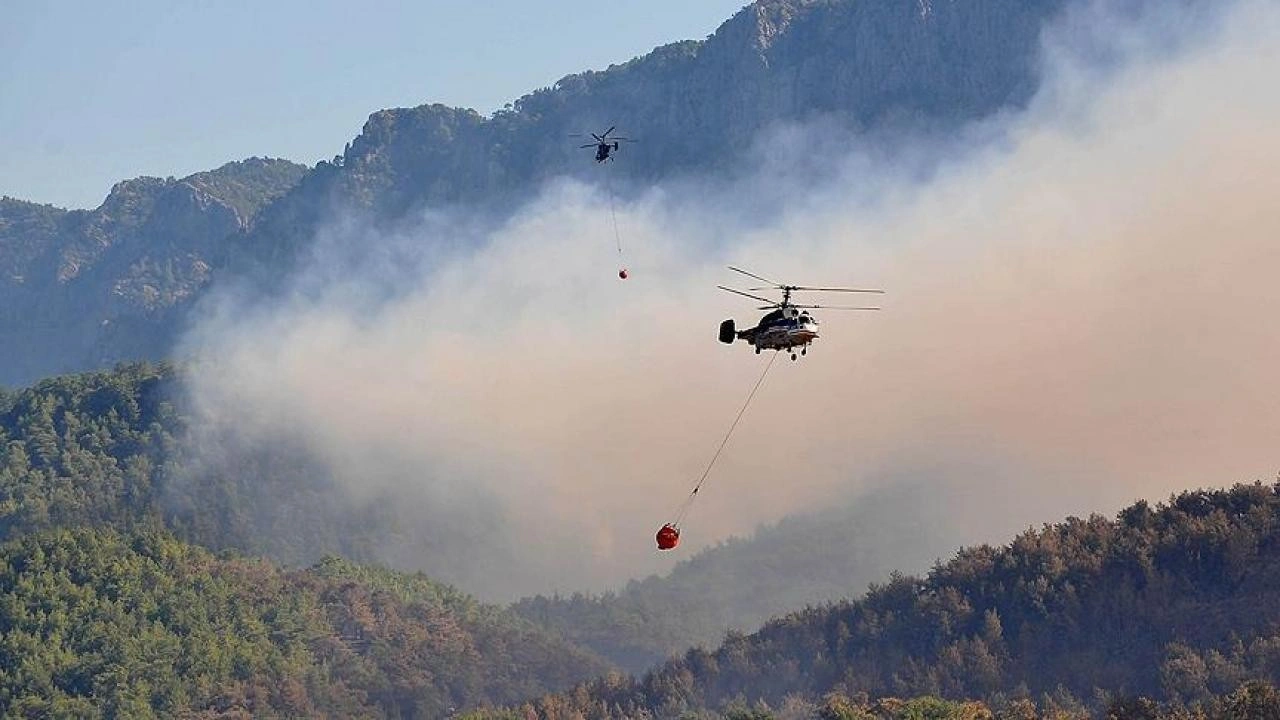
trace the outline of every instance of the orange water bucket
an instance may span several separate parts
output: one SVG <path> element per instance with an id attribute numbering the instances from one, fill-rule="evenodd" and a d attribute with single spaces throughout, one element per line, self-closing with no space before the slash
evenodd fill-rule
<path id="1" fill-rule="evenodd" d="M 669 523 L 662 526 L 656 535 L 657 546 L 659 550 L 670 550 L 676 548 L 679 542 L 680 532 L 673 524 Z"/>

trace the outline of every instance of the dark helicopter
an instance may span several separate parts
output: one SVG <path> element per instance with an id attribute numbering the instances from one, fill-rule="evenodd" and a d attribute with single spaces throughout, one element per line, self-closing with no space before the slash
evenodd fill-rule
<path id="1" fill-rule="evenodd" d="M 616 126 L 612 126 L 601 134 L 589 133 L 595 142 L 581 145 L 579 149 L 596 148 L 595 161 L 601 163 L 610 159 L 611 153 L 619 149 L 621 141 L 631 142 L 632 140 L 625 137 L 609 136 Z M 580 134 L 574 134 L 569 137 L 585 137 Z"/>
<path id="2" fill-rule="evenodd" d="M 730 265 L 729 269 L 767 283 L 769 287 L 747 288 L 752 291 L 777 290 L 782 291 L 782 301 L 778 302 L 746 292 L 723 286 L 716 286 L 720 289 L 767 303 L 758 309 L 772 311 L 762 317 L 755 327 L 743 330 L 737 330 L 733 319 L 724 320 L 719 329 L 719 340 L 729 345 L 737 339 L 742 339 L 754 346 L 757 354 L 766 349 L 790 352 L 792 361 L 798 359 L 795 349 L 799 348 L 799 355 L 806 355 L 808 345 L 818 338 L 818 322 L 807 310 L 814 309 L 877 311 L 880 307 L 863 307 L 808 305 L 799 305 L 791 303 L 792 292 L 838 292 L 883 294 L 884 290 L 870 289 L 811 287 L 781 284 Z"/>

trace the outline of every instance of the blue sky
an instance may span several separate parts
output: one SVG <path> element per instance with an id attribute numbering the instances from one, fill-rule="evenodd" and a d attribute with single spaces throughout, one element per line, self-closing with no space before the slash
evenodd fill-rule
<path id="1" fill-rule="evenodd" d="M 666 42 L 707 36 L 747 0 L 631 0 L 595 5 L 561 0 L 465 2 L 350 2 L 289 0 L 257 3 L 246 0 L 105 2 L 9 0 L 0 17 L 0 131 L 4 160 L 0 164 L 0 194 L 68 207 L 95 207 L 116 181 L 141 175 L 180 176 L 253 155 L 283 157 L 309 164 L 341 152 L 371 112 L 381 108 L 439 102 L 490 112 L 531 89 L 549 85 L 567 74 L 624 61 Z"/>

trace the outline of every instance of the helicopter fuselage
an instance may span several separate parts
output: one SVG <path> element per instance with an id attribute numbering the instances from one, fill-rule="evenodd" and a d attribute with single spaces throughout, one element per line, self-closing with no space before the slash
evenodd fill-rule
<path id="1" fill-rule="evenodd" d="M 613 150 L 617 150 L 619 146 L 619 142 L 602 142 L 597 145 L 596 155 L 595 159 L 597 163 L 603 162 L 609 159 Z"/>
<path id="2" fill-rule="evenodd" d="M 732 320 L 722 324 L 721 341 L 731 342 L 735 338 L 744 340 L 759 351 L 766 350 L 790 351 L 794 348 L 805 348 L 819 337 L 818 321 L 807 313 L 799 313 L 793 308 L 790 307 L 774 311 L 764 316 L 757 326 L 739 331 L 733 329 Z"/>
<path id="3" fill-rule="evenodd" d="M 768 325 L 764 325 L 742 331 L 741 337 L 754 346 L 762 350 L 789 350 L 795 347 L 806 346 L 818 338 L 819 334 L 816 321 L 810 319 L 809 322 L 789 321 Z"/>

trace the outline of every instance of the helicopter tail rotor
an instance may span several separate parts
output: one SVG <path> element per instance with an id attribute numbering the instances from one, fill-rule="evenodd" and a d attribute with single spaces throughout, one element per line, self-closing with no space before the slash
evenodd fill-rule
<path id="1" fill-rule="evenodd" d="M 719 331 L 719 341 L 726 344 L 732 344 L 737 337 L 735 321 L 732 319 L 727 319 L 720 324 Z"/>

